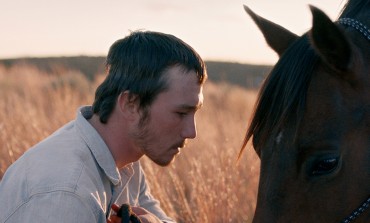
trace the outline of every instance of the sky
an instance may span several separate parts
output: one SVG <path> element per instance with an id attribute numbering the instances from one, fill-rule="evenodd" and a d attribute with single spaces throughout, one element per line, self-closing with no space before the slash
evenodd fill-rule
<path id="1" fill-rule="evenodd" d="M 256 13 L 282 26 L 299 35 L 307 31 L 311 26 L 311 15 L 308 5 L 316 6 L 325 12 L 332 20 L 336 20 L 344 4 L 344 0 L 109 0 L 105 1 L 99 0 L 0 0 L 0 58 L 63 56 L 75 56 L 79 55 L 96 56 L 105 56 L 113 42 L 126 36 L 132 31 L 139 30 L 149 30 L 173 34 L 189 44 L 206 60 L 256 64 L 274 64 L 278 58 L 276 54 L 267 45 L 257 27 L 243 9 L 243 5 L 247 5 Z"/>

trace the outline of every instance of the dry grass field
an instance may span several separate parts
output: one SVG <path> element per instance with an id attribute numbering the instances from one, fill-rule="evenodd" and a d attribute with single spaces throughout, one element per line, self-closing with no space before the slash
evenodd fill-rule
<path id="1" fill-rule="evenodd" d="M 179 222 L 203 222 L 207 223 L 230 222 L 251 222 L 256 201 L 259 166 L 259 161 L 251 147 L 245 151 L 239 163 L 236 162 L 256 96 L 256 92 L 247 90 L 227 84 L 215 84 L 209 81 L 204 88 L 205 103 L 203 109 L 197 114 L 198 137 L 190 142 L 170 167 L 159 167 L 144 157 L 142 161 L 152 192 L 161 202 L 162 207 L 168 214 Z M 78 107 L 92 102 L 95 89 L 102 77 L 91 83 L 80 73 L 67 70 L 57 70 L 51 74 L 42 72 L 30 66 L 18 66 L 8 68 L 0 67 L 0 180 L 9 165 L 13 162 L 26 150 L 75 117 L 75 113 Z"/>

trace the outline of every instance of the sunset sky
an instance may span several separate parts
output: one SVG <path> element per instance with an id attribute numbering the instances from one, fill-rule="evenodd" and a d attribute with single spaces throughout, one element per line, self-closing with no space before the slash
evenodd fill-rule
<path id="1" fill-rule="evenodd" d="M 132 30 L 142 29 L 170 33 L 182 39 L 196 49 L 205 60 L 212 60 L 259 64 L 272 64 L 277 61 L 277 56 L 266 44 L 261 34 L 248 15 L 244 12 L 243 5 L 247 5 L 258 14 L 287 28 L 293 32 L 300 35 L 311 27 L 311 15 L 307 4 L 314 5 L 328 14 L 331 19 L 335 20 L 343 5 L 345 0 L 110 0 L 106 1 L 95 0 L 0 0 L 0 25 L 1 29 L 0 42 L 0 58 L 12 58 L 28 56 L 34 57 L 87 55 L 92 56 L 105 56 L 111 44 L 116 40 L 124 37 Z"/>

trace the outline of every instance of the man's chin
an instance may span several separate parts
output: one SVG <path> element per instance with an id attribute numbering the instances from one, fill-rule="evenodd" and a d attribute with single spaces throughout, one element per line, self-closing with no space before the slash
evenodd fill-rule
<path id="1" fill-rule="evenodd" d="M 163 160 L 154 160 L 152 159 L 153 162 L 160 166 L 165 167 L 170 165 L 175 159 L 176 155 L 171 158 L 173 159 L 165 160 L 161 159 Z"/>

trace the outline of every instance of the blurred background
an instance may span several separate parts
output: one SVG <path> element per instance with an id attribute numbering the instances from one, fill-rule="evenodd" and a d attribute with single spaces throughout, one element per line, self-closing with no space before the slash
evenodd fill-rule
<path id="1" fill-rule="evenodd" d="M 189 0 L 185 1 L 177 0 L 112 0 L 108 1 L 92 0 L 66 0 L 62 1 L 52 0 L 14 0 L 10 1 L 0 0 L 0 26 L 2 30 L 0 40 L 0 58 L 60 56 L 82 55 L 103 56 L 108 52 L 108 48 L 114 41 L 123 37 L 133 30 L 142 29 L 164 32 L 174 34 L 192 46 L 207 60 L 227 61 L 243 63 L 264 64 L 273 64 L 278 58 L 266 45 L 260 33 L 249 17 L 244 11 L 243 5 L 247 5 L 257 13 L 289 29 L 296 34 L 303 34 L 311 25 L 311 16 L 308 6 L 310 4 L 318 7 L 328 14 L 334 21 L 343 5 L 343 0 L 281 0 L 277 1 L 265 0 Z"/>

